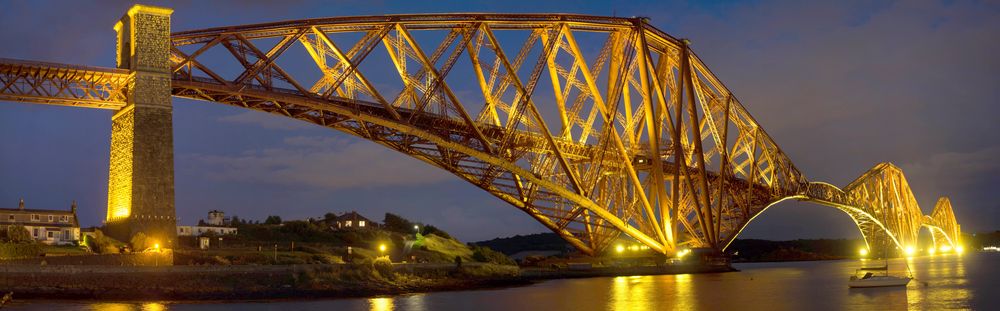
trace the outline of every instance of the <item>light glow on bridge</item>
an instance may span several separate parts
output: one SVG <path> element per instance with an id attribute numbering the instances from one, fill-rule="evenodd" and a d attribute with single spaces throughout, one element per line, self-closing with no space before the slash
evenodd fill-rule
<path id="1" fill-rule="evenodd" d="M 429 14 L 330 18 L 186 31 L 170 35 L 168 70 L 173 96 L 226 104 L 301 120 L 367 139 L 453 173 L 533 217 L 584 253 L 595 254 L 608 249 L 622 233 L 660 254 L 688 254 L 682 247 L 725 249 L 755 217 L 774 204 L 792 198 L 836 207 L 852 217 L 865 238 L 866 250 L 894 246 L 914 254 L 918 230 L 927 226 L 935 236 L 935 248 L 946 244 L 961 253 L 959 227 L 947 198 L 941 198 L 929 216 L 922 213 L 900 169 L 889 163 L 880 163 L 844 188 L 807 180 L 743 105 L 691 49 L 687 40 L 680 40 L 653 27 L 645 19 L 557 14 Z M 121 70 L 53 64 L 30 64 L 0 60 L 0 83 L 20 86 L 0 90 L 0 100 L 119 109 L 135 84 L 123 83 Z M 132 152 L 148 146 L 135 146 L 129 131 L 114 131 L 112 141 L 107 220 L 128 218 L 132 213 Z M 304 80 L 315 72 L 299 72 L 277 65 L 310 60 L 323 75 L 317 80 Z M 460 100 L 449 83 L 456 80 L 473 81 L 473 90 Z M 169 15 L 170 10 L 136 5 L 128 14 L 150 9 L 153 14 Z M 130 127 L 128 113 L 118 113 L 113 126 Z M 234 75 L 224 75 L 231 63 L 244 66 Z M 72 91 L 40 92 L 38 88 Z M 519 40 L 503 36 L 519 33 Z"/>

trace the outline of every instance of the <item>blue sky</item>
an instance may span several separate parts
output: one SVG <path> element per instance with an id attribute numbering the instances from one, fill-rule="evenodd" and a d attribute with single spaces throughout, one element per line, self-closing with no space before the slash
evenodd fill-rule
<path id="1" fill-rule="evenodd" d="M 346 1 L 340 3 L 304 1 L 149 1 L 153 4 L 174 8 L 173 31 L 316 17 L 409 13 L 460 12 L 555 12 L 650 17 L 652 24 L 677 37 L 691 38 L 694 50 L 728 86 L 809 179 L 845 185 L 878 162 L 890 161 L 903 168 L 926 214 L 940 195 L 950 196 L 964 231 L 997 230 L 1000 206 L 994 193 L 1000 183 L 1000 105 L 1000 57 L 1000 5 L 981 1 L 819 2 L 738 2 L 602 1 L 580 2 L 536 1 Z M 353 210 L 379 219 L 387 211 L 439 226 L 466 241 L 546 230 L 526 215 L 474 187 L 418 161 L 346 135 L 295 121 L 216 104 L 174 99 L 174 126 L 177 211 L 182 223 L 195 223 L 211 208 L 258 220 L 275 213 L 289 220 Z M 68 208 L 71 200 L 78 200 L 84 225 L 98 225 L 105 215 L 110 121 L 111 112 L 2 102 L 0 106 L 0 206 L 14 207 L 22 196 L 34 208 Z M 112 67 L 114 63 L 114 22 L 131 6 L 131 2 L 4 1 L 0 5 L 0 57 Z M 775 239 L 860 236 L 847 216 L 828 207 L 792 202 L 782 203 L 754 221 L 743 236 Z"/>

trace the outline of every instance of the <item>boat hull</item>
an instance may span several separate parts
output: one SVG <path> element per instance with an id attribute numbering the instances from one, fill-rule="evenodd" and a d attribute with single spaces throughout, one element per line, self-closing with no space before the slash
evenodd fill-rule
<path id="1" fill-rule="evenodd" d="M 867 279 L 851 280 L 848 284 L 850 288 L 860 288 L 883 287 L 891 287 L 906 286 L 910 282 L 911 278 L 885 277 L 872 277 Z"/>

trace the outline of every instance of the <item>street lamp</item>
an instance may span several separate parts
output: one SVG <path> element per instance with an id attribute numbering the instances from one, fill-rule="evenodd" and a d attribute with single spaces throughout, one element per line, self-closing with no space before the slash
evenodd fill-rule
<path id="1" fill-rule="evenodd" d="M 868 256 L 869 252 L 870 251 L 866 248 L 861 248 L 859 251 L 859 253 L 861 257 L 865 257 Z"/>
<path id="2" fill-rule="evenodd" d="M 619 254 L 624 252 L 625 248 L 623 245 L 620 244 L 616 246 L 616 252 L 619 253 Z"/>
<path id="3" fill-rule="evenodd" d="M 385 253 L 385 252 L 387 248 L 385 244 L 381 244 L 380 243 L 379 248 L 380 253 Z"/>

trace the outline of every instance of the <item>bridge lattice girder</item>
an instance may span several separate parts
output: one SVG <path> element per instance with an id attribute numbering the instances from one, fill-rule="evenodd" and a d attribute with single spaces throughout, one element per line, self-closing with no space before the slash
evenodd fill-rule
<path id="1" fill-rule="evenodd" d="M 316 19 L 189 31 L 172 34 L 173 95 L 242 107 L 306 121 L 370 140 L 448 171 L 524 211 L 581 250 L 593 254 L 605 248 L 622 232 L 658 251 L 669 254 L 683 247 L 726 247 L 753 218 L 778 201 L 793 198 L 836 206 L 855 219 L 869 241 L 878 233 L 895 240 L 915 238 L 912 223 L 930 223 L 957 237 L 952 210 L 932 213 L 933 222 L 910 217 L 920 214 L 899 169 L 876 168 L 842 191 L 832 185 L 809 183 L 745 108 L 688 47 L 686 42 L 669 36 L 640 19 L 572 15 L 450 14 L 381 16 Z M 119 109 L 126 101 L 120 97 L 123 78 L 115 69 L 104 69 L 71 80 L 110 88 L 102 103 L 84 107 Z M 5 87 L 3 100 L 63 104 L 77 97 L 60 93 L 29 97 L 9 96 L 26 91 Z M 28 73 L 0 64 L 0 81 L 27 81 Z M 37 72 L 58 72 L 70 66 L 38 66 Z M 881 211 L 907 211 L 904 217 L 886 219 Z M 293 65 L 305 59 L 312 60 L 313 70 Z M 475 92 L 455 91 L 454 84 Z"/>
<path id="2" fill-rule="evenodd" d="M 233 104 L 324 124 L 369 139 L 448 170 L 525 211 L 586 252 L 600 251 L 622 231 L 661 252 L 673 252 L 680 244 L 689 247 L 716 247 L 728 242 L 740 227 L 733 223 L 746 220 L 770 202 L 798 192 L 806 180 L 743 107 L 683 42 L 667 35 L 638 19 L 561 15 L 460 14 L 440 16 L 422 15 L 325 19 L 175 33 L 174 40 L 175 95 Z M 277 64 L 284 60 L 310 58 L 321 74 L 310 80 Z M 215 48 L 243 69 L 225 77 L 216 60 L 201 60 Z M 450 85 L 472 80 L 479 88 L 477 95 L 458 96 Z M 398 77 L 396 90 L 373 78 Z M 375 69 L 371 63 L 390 63 L 395 72 Z M 588 46 L 580 46 L 577 36 L 589 36 Z M 289 54 L 295 44 L 305 53 Z M 376 61 L 373 51 L 384 51 Z"/>
<path id="3" fill-rule="evenodd" d="M 37 103 L 91 108 L 120 109 L 126 105 L 127 92 L 131 78 L 127 70 L 123 70 L 103 68 L 6 59 L 0 59 L 0 100 L 5 101 L 32 102 Z"/>
<path id="4" fill-rule="evenodd" d="M 933 235 L 935 247 L 942 243 L 954 247 L 958 246 L 959 231 L 957 222 L 951 210 L 950 201 L 945 197 L 940 198 L 930 216 L 923 215 L 901 169 L 890 163 L 880 163 L 842 189 L 823 183 L 810 183 L 804 200 L 835 207 L 850 215 L 861 231 L 870 249 L 877 250 L 916 248 L 918 240 L 918 232 L 921 227 L 927 227 Z"/>

